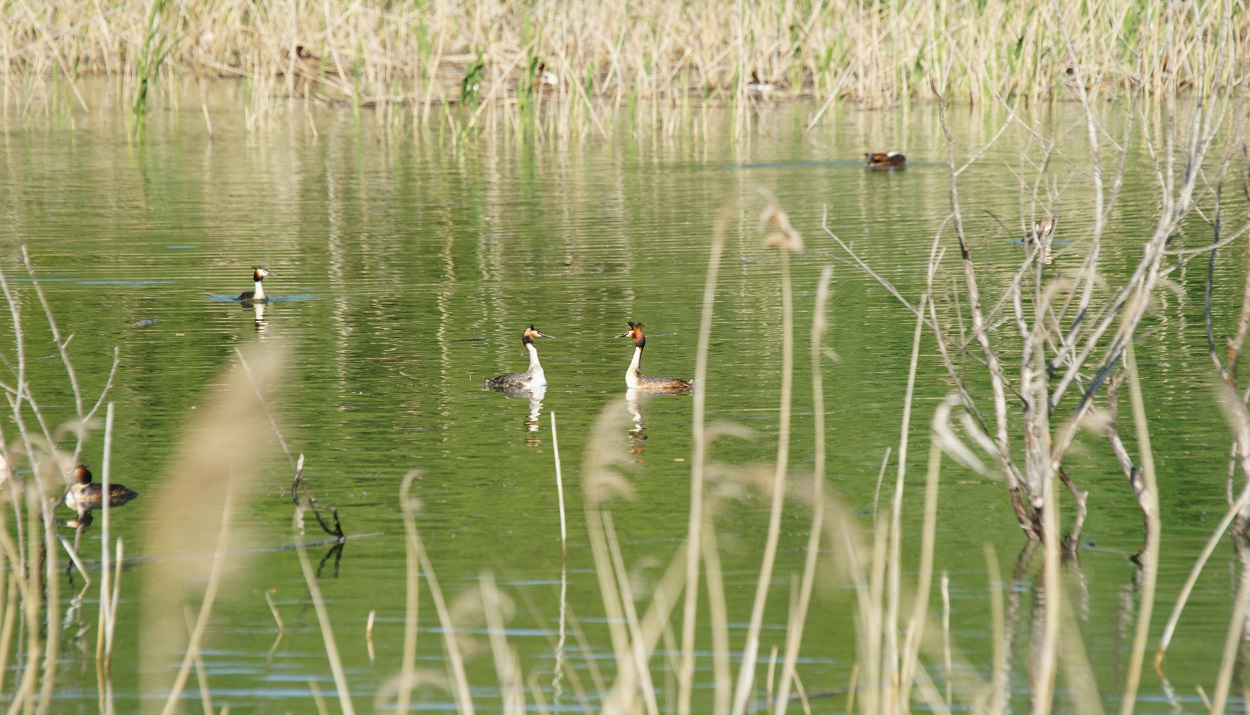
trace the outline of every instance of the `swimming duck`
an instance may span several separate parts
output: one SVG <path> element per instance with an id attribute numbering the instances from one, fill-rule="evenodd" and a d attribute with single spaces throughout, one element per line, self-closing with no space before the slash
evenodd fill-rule
<path id="1" fill-rule="evenodd" d="M 902 153 L 892 151 L 883 153 L 865 153 L 866 166 L 873 168 L 889 168 L 904 167 L 908 161 Z"/>
<path id="2" fill-rule="evenodd" d="M 626 374 L 626 383 L 628 388 L 656 391 L 664 391 L 673 392 L 686 391 L 692 389 L 692 381 L 674 378 L 645 376 L 640 372 L 640 363 L 646 341 L 642 324 L 628 321 L 631 330 L 614 337 L 618 338 L 631 337 L 635 345 L 634 355 Z"/>
<path id="3" fill-rule="evenodd" d="M 533 342 L 535 338 L 550 338 L 554 337 L 537 331 L 532 323 L 522 333 L 522 343 L 529 354 L 530 362 L 529 367 L 526 372 L 505 374 L 485 381 L 485 387 L 498 390 L 531 390 L 541 387 L 545 387 L 547 383 L 543 369 L 539 361 L 539 357 Z"/>
<path id="4" fill-rule="evenodd" d="M 1053 234 L 1055 227 L 1055 222 L 1053 218 L 1048 217 L 1035 222 L 1031 230 L 1026 234 L 1025 239 L 1026 245 L 1032 245 L 1040 243 L 1044 244 L 1048 243 Z"/>
<path id="5" fill-rule="evenodd" d="M 242 301 L 260 302 L 268 300 L 263 288 L 263 277 L 274 275 L 269 270 L 261 266 L 255 265 L 253 269 L 254 291 L 245 291 L 238 296 L 237 300 Z"/>
<path id="6" fill-rule="evenodd" d="M 76 483 L 71 485 L 64 499 L 66 506 L 81 513 L 102 507 L 104 498 L 102 485 L 92 482 L 93 475 L 85 465 L 80 465 L 75 468 L 73 476 Z M 137 497 L 138 493 L 120 484 L 109 484 L 109 506 L 122 506 Z"/>
<path id="7" fill-rule="evenodd" d="M 1034 246 L 1040 249 L 1042 260 L 1045 265 L 1053 262 L 1052 239 L 1055 228 L 1054 218 L 1048 217 L 1034 223 L 1030 231 L 1026 234 L 1024 241 L 1027 246 Z"/>

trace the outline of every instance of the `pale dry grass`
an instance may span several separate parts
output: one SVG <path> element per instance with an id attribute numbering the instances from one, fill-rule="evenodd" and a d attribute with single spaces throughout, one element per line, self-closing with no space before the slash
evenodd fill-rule
<path id="1" fill-rule="evenodd" d="M 379 122 L 408 117 L 422 125 L 441 118 L 458 130 L 479 126 L 534 126 L 537 137 L 612 132 L 623 118 L 633 126 L 699 122 L 691 108 L 710 103 L 746 108 L 780 98 L 847 99 L 878 106 L 945 93 L 948 99 L 993 103 L 998 97 L 1032 100 L 1063 98 L 1067 84 L 1161 91 L 1172 83 L 1244 89 L 1250 20 L 1244 0 L 1199 4 L 1112 0 L 1089 3 L 993 0 L 901 0 L 885 3 L 809 0 L 675 3 L 659 0 L 620 3 L 607 0 L 391 3 L 216 0 L 127 0 L 105 5 L 93 0 L 53 0 L 0 5 L 0 48 L 5 112 L 63 102 L 87 106 L 75 83 L 87 75 L 114 76 L 127 103 L 140 112 L 152 103 L 184 101 L 169 80 L 176 77 L 241 78 L 248 82 L 248 121 L 263 119 L 283 97 L 378 107 Z M 1216 68 L 1199 57 L 1223 39 L 1234 60 Z M 502 118 L 482 115 L 486 106 L 507 108 Z M 740 110 L 735 116 L 738 131 L 750 119 Z M 941 89 L 933 84 L 939 75 L 950 78 Z M 196 110 L 200 99 L 186 98 Z"/>

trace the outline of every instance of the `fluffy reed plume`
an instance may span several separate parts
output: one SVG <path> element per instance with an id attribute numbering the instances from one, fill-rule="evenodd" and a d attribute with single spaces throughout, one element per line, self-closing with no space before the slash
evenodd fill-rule
<path id="1" fill-rule="evenodd" d="M 188 429 L 179 453 L 163 478 L 163 489 L 148 506 L 152 519 L 149 540 L 153 562 L 143 581 L 144 618 L 140 624 L 142 692 L 168 694 L 164 712 L 174 712 L 200 646 L 217 595 L 242 564 L 239 545 L 247 542 L 245 529 L 232 520 L 254 484 L 260 482 L 264 455 L 276 447 L 270 428 L 257 402 L 256 390 L 270 390 L 279 377 L 281 353 L 270 350 L 249 355 L 249 373 L 240 366 L 231 367 L 222 387 Z M 189 605 L 199 610 L 189 637 L 183 627 L 183 608 Z"/>
<path id="2" fill-rule="evenodd" d="M 633 125 L 658 120 L 669 125 L 689 118 L 692 103 L 732 104 L 742 110 L 780 98 L 850 99 L 882 106 L 915 97 L 993 102 L 996 96 L 1036 100 L 1065 96 L 1067 83 L 1161 91 L 1174 84 L 1232 86 L 1244 80 L 1234 71 L 1214 72 L 1196 56 L 1226 37 L 1236 65 L 1244 61 L 1250 18 L 1238 2 L 1158 5 L 1138 0 L 1115 0 L 1077 5 L 1036 0 L 956 0 L 938 5 L 922 0 L 876 3 L 771 0 L 755 3 L 686 5 L 657 0 L 634 2 L 455 3 L 449 0 L 398 6 L 336 0 L 320 4 L 282 0 L 258 4 L 235 0 L 170 4 L 163 0 L 124 0 L 106 6 L 81 0 L 6 5 L 0 30 L 6 98 L 22 104 L 51 99 L 52 75 L 68 80 L 70 101 L 85 104 L 75 85 L 85 75 L 117 76 L 136 113 L 151 105 L 162 81 L 177 77 L 245 78 L 249 83 L 249 118 L 263 118 L 280 98 L 311 99 L 380 108 L 379 121 L 386 121 L 395 105 L 410 106 L 418 123 L 440 118 L 462 131 L 484 123 L 483 107 L 506 108 L 505 125 L 532 125 L 536 135 L 612 132 L 622 109 Z M 1082 49 L 1074 56 L 1057 41 L 1059 27 L 1068 27 L 1069 43 Z M 944 87 L 930 84 L 935 73 L 949 76 Z M 749 115 L 739 110 L 736 125 L 740 131 Z"/>

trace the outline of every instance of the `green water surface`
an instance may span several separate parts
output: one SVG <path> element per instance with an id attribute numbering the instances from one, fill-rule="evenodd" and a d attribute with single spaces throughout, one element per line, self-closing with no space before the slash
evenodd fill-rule
<path id="1" fill-rule="evenodd" d="M 774 192 L 807 245 L 792 261 L 799 342 L 791 464 L 796 479 L 807 479 L 814 454 L 807 342 L 818 274 L 835 265 L 827 344 L 841 361 L 824 361 L 829 485 L 866 529 L 885 450 L 897 448 L 914 319 L 820 230 L 822 218 L 910 300 L 919 300 L 931 243 L 950 210 L 946 146 L 933 106 L 877 112 L 834 108 L 811 133 L 803 132 L 813 108 L 799 105 L 759 115 L 749 139 L 734 141 L 728 114 L 704 137 L 621 131 L 615 137 L 524 143 L 502 129 L 454 144 L 437 131 L 395 134 L 347 110 L 300 106 L 249 133 L 232 94 L 212 102 L 213 136 L 197 112 L 156 111 L 138 141 L 110 110 L 0 120 L 0 259 L 29 325 L 32 384 L 56 424 L 73 415 L 69 393 L 19 256 L 27 245 L 89 395 L 102 386 L 115 345 L 120 351 L 112 474 L 142 496 L 111 517 L 128 553 L 110 688 L 119 713 L 156 706 L 182 658 L 146 659 L 142 585 L 153 567 L 151 526 L 186 429 L 242 349 L 259 343 L 284 348 L 285 372 L 270 406 L 289 447 L 306 456 L 306 482 L 320 502 L 336 506 L 351 540 L 339 551 L 322 542 L 309 547 L 356 706 L 365 712 L 401 668 L 407 559 L 398 488 L 413 469 L 421 535 L 448 602 L 473 591 L 488 571 L 517 602 L 508 640 L 552 709 L 596 707 L 592 671 L 615 671 L 582 506 L 581 467 L 592 427 L 605 408 L 625 411 L 629 341 L 612 339 L 632 320 L 647 324 L 647 373 L 692 377 L 712 226 L 722 203 L 754 184 Z M 313 712 L 310 680 L 332 701 L 336 693 L 318 621 L 292 544 L 325 538 L 314 523 L 294 534 L 287 458 L 274 450 L 254 455 L 262 481 L 235 518 L 244 535 L 206 634 L 203 662 L 214 705 L 238 713 Z M 1163 504 L 1164 537 L 1154 640 L 1197 553 L 1225 510 L 1225 461 L 1230 433 L 1218 409 L 1202 320 L 1203 261 L 1173 273 L 1139 349 Z M 721 269 L 706 391 L 709 417 L 748 427 L 755 439 L 722 438 L 713 459 L 736 465 L 771 462 L 776 452 L 782 335 L 779 259 L 760 242 L 758 197 L 736 208 Z M 1000 482 L 946 463 L 940 496 L 936 569 L 949 574 L 953 641 L 983 679 L 991 675 L 992 637 L 984 543 L 996 548 L 1012 615 L 1011 682 L 1018 708 L 1026 708 L 1036 566 L 1013 572 L 1023 540 Z M 1141 517 L 1106 442 L 1085 434 L 1068 464 L 1091 504 L 1080 561 L 1066 570 L 1072 606 L 1106 707 L 1118 707 L 1136 613 Z M 637 498 L 612 502 L 613 524 L 642 599 L 687 533 L 693 400 L 675 395 L 640 402 L 601 448 L 619 451 Z M 1169 685 L 1146 668 L 1139 711 L 1201 710 L 1195 686 L 1212 689 L 1238 576 L 1231 550 L 1222 546 L 1199 585 L 1169 656 Z M 1003 286 L 1024 257 L 1019 228 L 1033 218 L 1018 182 L 1028 135 L 1010 131 L 960 182 L 975 258 L 988 285 Z M 821 580 L 811 612 L 798 675 L 812 694 L 846 689 L 856 655 L 854 593 L 844 575 Z M 727 505 L 718 523 L 733 650 L 742 648 L 766 529 L 766 499 Z M 1136 147 L 1102 262 L 1109 283 L 1122 284 L 1153 227 L 1159 205 L 1147 156 Z M 58 610 L 68 612 L 54 712 L 95 711 L 100 696 L 94 658 L 97 589 L 77 609 L 66 586 Z M 927 423 L 951 386 L 928 333 L 921 348 L 904 529 L 917 549 Z M 553 677 L 562 567 L 550 416 L 557 415 L 570 519 L 566 601 L 586 641 L 564 654 L 588 695 Z M 809 515 L 793 505 L 786 512 L 760 654 L 782 647 L 790 594 L 803 562 Z M 1079 265 L 1092 221 L 1090 186 L 1077 170 L 1055 161 L 1058 275 Z M 481 390 L 482 379 L 526 367 L 519 333 L 529 323 L 557 337 L 537 343 L 550 384 L 541 402 Z M 469 620 L 468 679 L 480 711 L 500 710 L 499 683 L 482 622 Z M 422 588 L 417 666 L 445 674 L 444 645 L 428 588 Z M 1224 331 L 1235 318 L 1245 248 L 1233 248 L 1217 273 L 1216 310 Z M 1005 117 L 979 110 L 955 112 L 951 129 L 964 156 L 990 138 Z M 1076 109 L 1057 104 L 1032 117 L 1085 157 Z M 949 231 L 936 299 L 950 317 L 962 275 Z M 268 266 L 271 302 L 262 314 L 227 299 L 250 287 L 251 265 Z M 913 160 L 906 172 L 866 172 L 858 163 L 864 151 L 901 149 Z M 710 709 L 713 685 L 704 611 L 697 669 L 699 711 Z M 667 644 L 652 663 L 660 708 L 675 702 Z M 451 693 L 424 685 L 413 700 L 421 710 L 453 710 Z M 83 557 L 99 568 L 99 526 L 80 535 Z M 104 447 L 97 431 L 83 459 L 98 465 Z M 183 711 L 200 708 L 193 675 Z M 270 594 L 287 628 L 280 634 L 264 594 Z M 823 711 L 846 707 L 840 697 L 817 702 Z M 989 390 L 970 359 L 975 389 Z M 365 624 L 375 614 L 370 655 Z"/>

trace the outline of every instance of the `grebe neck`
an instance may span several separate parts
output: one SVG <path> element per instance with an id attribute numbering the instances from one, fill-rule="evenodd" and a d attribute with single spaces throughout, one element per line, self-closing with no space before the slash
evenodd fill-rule
<path id="1" fill-rule="evenodd" d="M 252 297 L 253 300 L 265 300 L 266 296 L 263 288 L 263 284 L 262 280 L 258 278 L 254 282 L 255 287 L 253 296 Z"/>
<path id="2" fill-rule="evenodd" d="M 637 388 L 640 384 L 639 378 L 640 374 L 640 365 L 643 348 L 639 346 L 636 346 L 632 360 L 626 374 L 626 382 L 628 388 Z"/>
<path id="3" fill-rule="evenodd" d="M 527 372 L 529 376 L 528 381 L 533 385 L 540 385 L 545 387 L 546 383 L 544 371 L 540 363 L 537 351 L 532 343 L 526 343 L 526 347 L 529 354 L 530 360 L 529 368 Z"/>

